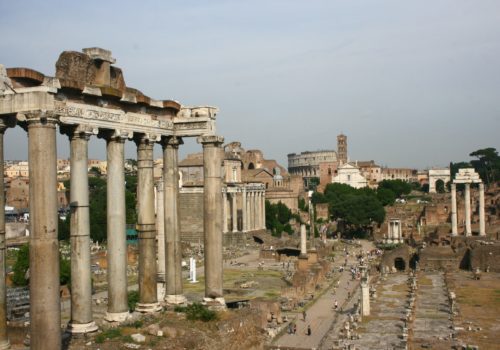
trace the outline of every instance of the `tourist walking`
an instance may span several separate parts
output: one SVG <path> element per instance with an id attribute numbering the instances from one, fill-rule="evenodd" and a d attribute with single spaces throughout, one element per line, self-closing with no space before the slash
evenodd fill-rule
<path id="1" fill-rule="evenodd" d="M 310 336 L 311 334 L 311 328 L 309 324 L 307 327 L 307 335 Z"/>
<path id="2" fill-rule="evenodd" d="M 306 311 L 303 311 L 302 316 L 303 314 L 303 320 L 306 321 L 306 315 L 307 317 Z"/>

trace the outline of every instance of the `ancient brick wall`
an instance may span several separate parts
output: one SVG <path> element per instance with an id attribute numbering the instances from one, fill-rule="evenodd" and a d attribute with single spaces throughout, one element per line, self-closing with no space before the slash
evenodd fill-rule
<path id="1" fill-rule="evenodd" d="M 180 224 L 181 240 L 188 242 L 198 243 L 199 239 L 203 244 L 203 193 L 179 193 L 179 206 Z"/>

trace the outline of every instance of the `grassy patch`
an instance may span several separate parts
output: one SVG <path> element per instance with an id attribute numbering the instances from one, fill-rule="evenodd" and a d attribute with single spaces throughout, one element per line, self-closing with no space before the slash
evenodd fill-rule
<path id="1" fill-rule="evenodd" d="M 95 341 L 97 343 L 103 343 L 105 340 L 117 338 L 122 336 L 122 333 L 120 328 L 112 328 L 105 330 L 96 336 Z"/>

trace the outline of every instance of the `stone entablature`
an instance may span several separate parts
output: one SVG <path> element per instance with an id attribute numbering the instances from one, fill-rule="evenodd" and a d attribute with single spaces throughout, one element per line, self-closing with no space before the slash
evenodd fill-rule
<path id="1" fill-rule="evenodd" d="M 13 68 L 6 70 L 0 64 L 0 164 L 3 164 L 3 142 L 6 130 L 19 124 L 28 134 L 30 210 L 30 336 L 32 349 L 61 349 L 61 318 L 59 284 L 59 252 L 57 248 L 57 131 L 67 135 L 70 142 L 70 161 L 71 185 L 70 193 L 71 211 L 71 315 L 67 330 L 71 333 L 89 333 L 97 330 L 92 313 L 88 176 L 88 141 L 94 134 L 106 140 L 107 188 L 107 252 L 108 304 L 105 320 L 112 322 L 124 322 L 129 316 L 126 291 L 127 287 L 125 219 L 125 169 L 124 146 L 127 139 L 133 140 L 137 148 L 137 228 L 139 240 L 139 300 L 136 310 L 143 312 L 154 312 L 161 309 L 157 294 L 156 275 L 156 234 L 154 202 L 153 148 L 156 142 L 160 143 L 163 150 L 163 210 L 157 210 L 156 214 L 163 213 L 165 245 L 158 248 L 176 254 L 165 254 L 165 303 L 183 303 L 178 203 L 179 195 L 178 149 L 183 137 L 197 137 L 203 149 L 204 186 L 203 201 L 203 221 L 205 264 L 205 301 L 224 304 L 222 284 L 222 216 L 221 173 L 223 137 L 215 135 L 216 107 L 184 107 L 174 100 L 159 101 L 151 99 L 135 89 L 126 86 L 121 69 L 110 65 L 115 62 L 110 51 L 91 47 L 80 52 L 63 52 L 56 64 L 56 77 L 49 77 L 28 68 Z M 5 277 L 0 279 L 0 307 L 5 301 Z M 4 245 L 0 244 L 0 271 L 5 271 Z M 4 222 L 0 219 L 0 243 L 4 242 L 5 235 Z M 4 202 L 3 171 L 0 180 L 0 202 Z M 0 311 L 0 329 L 6 330 L 6 319 Z M 6 339 L 6 334 L 0 331 L 0 349 Z M 0 218 L 4 216 L 2 204 Z"/>

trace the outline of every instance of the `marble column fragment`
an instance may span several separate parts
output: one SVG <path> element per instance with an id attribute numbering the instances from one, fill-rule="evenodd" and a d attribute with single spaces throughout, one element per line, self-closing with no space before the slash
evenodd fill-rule
<path id="1" fill-rule="evenodd" d="M 300 255 L 302 256 L 306 256 L 307 254 L 307 245 L 306 228 L 305 224 L 301 224 L 300 227 L 300 246 L 301 250 Z"/>
<path id="2" fill-rule="evenodd" d="M 127 279 L 127 262 L 126 229 L 125 190 L 124 161 L 124 147 L 125 137 L 118 132 L 113 132 L 106 136 L 107 146 L 107 237 L 108 250 L 107 257 L 108 269 L 107 273 L 108 283 L 108 307 L 105 319 L 110 322 L 122 322 L 126 320 L 129 314 L 128 310 Z"/>
<path id="3" fill-rule="evenodd" d="M 456 191 L 456 184 L 452 182 L 451 187 L 451 220 L 452 230 L 451 235 L 453 236 L 457 236 L 458 234 L 457 208 Z"/>
<path id="4" fill-rule="evenodd" d="M 92 133 L 91 128 L 81 126 L 73 129 L 68 132 L 70 140 L 70 207 L 71 211 L 70 228 L 71 256 L 71 318 L 67 330 L 71 333 L 89 333 L 97 330 L 98 328 L 93 320 L 92 309 L 92 285 L 90 241 L 90 227 L 88 181 L 88 141 Z"/>
<path id="5" fill-rule="evenodd" d="M 42 112 L 26 115 L 28 134 L 30 226 L 29 254 L 30 262 L 30 346 L 32 350 L 61 349 L 61 328 L 59 247 L 58 236 L 57 185 L 56 119 Z"/>
<path id="6" fill-rule="evenodd" d="M 484 236 L 486 235 L 485 228 L 485 201 L 484 188 L 484 184 L 480 182 L 479 187 L 479 234 L 480 236 Z"/>
<path id="7" fill-rule="evenodd" d="M 164 196 L 165 258 L 166 284 L 165 301 L 169 304 L 179 304 L 184 303 L 187 299 L 183 296 L 182 279 L 182 267 L 181 269 L 182 257 L 179 220 L 179 181 L 178 158 L 178 147 L 183 143 L 181 138 L 173 137 L 167 137 L 162 140 L 163 152 L 163 160 L 164 166 L 163 170 L 164 186 Z"/>
<path id="8" fill-rule="evenodd" d="M 222 247 L 222 195 L 221 197 L 222 183 L 221 168 L 223 157 L 221 146 L 224 140 L 223 137 L 213 135 L 199 137 L 197 141 L 203 145 L 204 181 L 204 238 L 205 260 L 205 296 L 207 299 L 216 300 L 225 305 L 223 297 L 223 270 Z"/>
<path id="9" fill-rule="evenodd" d="M 7 320 L 6 313 L 7 309 L 6 304 L 6 249 L 5 222 L 5 200 L 4 177 L 4 134 L 8 126 L 8 120 L 6 119 L 0 118 L 0 164 L 1 168 L 0 175 L 0 350 L 5 350 L 10 348 L 10 344 L 7 332 Z"/>
<path id="10" fill-rule="evenodd" d="M 266 228 L 266 221 L 265 198 L 265 191 L 262 192 L 261 201 L 261 209 L 262 209 L 261 213 L 262 221 L 262 225 L 261 227 L 264 231 Z"/>
<path id="11" fill-rule="evenodd" d="M 154 196 L 153 153 L 154 144 L 153 141 L 144 136 L 137 136 L 135 140 L 137 147 L 137 202 L 138 210 L 137 227 L 139 242 L 139 274 L 138 278 L 139 292 L 139 301 L 136 308 L 137 311 L 147 313 L 155 312 L 162 309 L 158 302 L 157 294 L 156 247 L 156 233 L 154 207 Z"/>
<path id="12" fill-rule="evenodd" d="M 465 187 L 465 227 L 466 225 L 465 234 L 467 236 L 471 236 L 472 233 L 471 228 L 471 205 L 470 188 L 470 184 L 466 182 Z"/>

